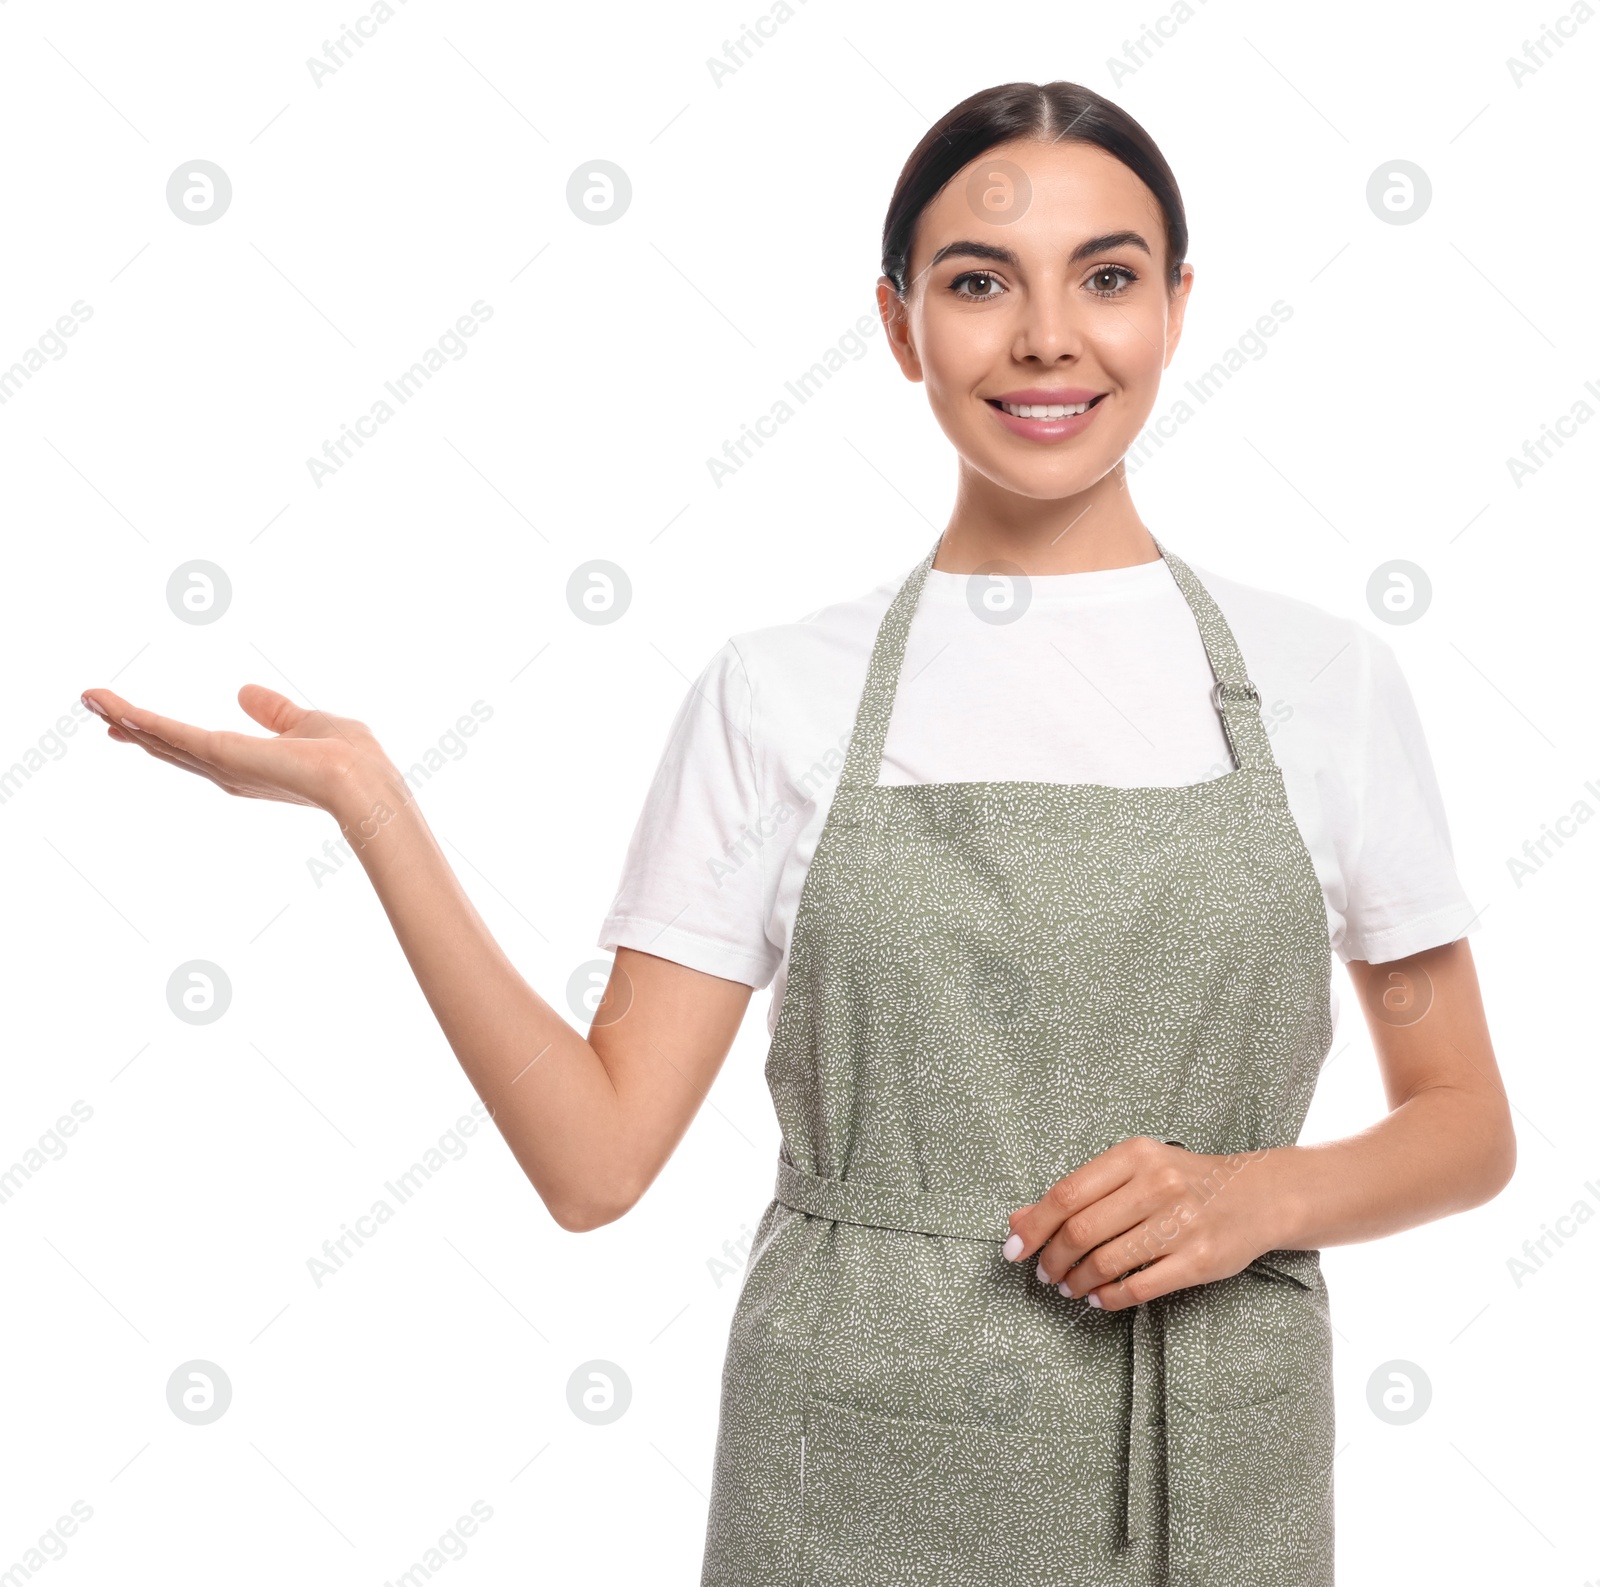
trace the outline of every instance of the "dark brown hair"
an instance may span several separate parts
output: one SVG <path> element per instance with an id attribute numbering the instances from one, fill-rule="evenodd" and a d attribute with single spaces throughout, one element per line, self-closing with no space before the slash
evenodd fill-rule
<path id="1" fill-rule="evenodd" d="M 1189 241 L 1182 199 L 1172 170 L 1148 133 L 1122 108 L 1082 85 L 1057 80 L 1049 84 L 1011 83 L 986 89 L 959 103 L 929 129 L 905 162 L 891 198 L 883 229 L 882 270 L 903 298 L 908 287 L 907 270 L 916 225 L 926 207 L 959 170 L 997 144 L 1019 139 L 1085 142 L 1106 151 L 1130 169 L 1152 192 L 1165 218 L 1170 287 L 1177 284 Z"/>

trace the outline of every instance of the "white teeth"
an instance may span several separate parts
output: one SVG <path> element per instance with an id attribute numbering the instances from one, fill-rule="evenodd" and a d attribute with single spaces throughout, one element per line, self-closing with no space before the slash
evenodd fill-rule
<path id="1" fill-rule="evenodd" d="M 1004 412 L 1017 417 L 1039 419 L 1058 419 L 1063 417 L 1081 414 L 1088 410 L 1090 402 L 1075 404 L 1022 404 L 1000 403 Z"/>

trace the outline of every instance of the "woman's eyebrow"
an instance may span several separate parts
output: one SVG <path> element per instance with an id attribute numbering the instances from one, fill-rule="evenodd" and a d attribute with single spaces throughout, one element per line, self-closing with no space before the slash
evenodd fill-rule
<path id="1" fill-rule="evenodd" d="M 1014 252 L 1005 248 L 970 240 L 960 240 L 948 244 L 937 251 L 930 262 L 930 269 L 949 257 L 960 256 L 1004 264 L 1020 270 L 1020 260 Z M 1118 248 L 1137 248 L 1149 256 L 1152 251 L 1142 235 L 1134 231 L 1124 230 L 1088 239 L 1076 247 L 1067 259 L 1068 266 L 1074 265 L 1089 257 Z"/>
<path id="2" fill-rule="evenodd" d="M 951 256 L 964 256 L 1008 265 L 1020 269 L 1020 261 L 1017 255 L 1008 249 L 968 240 L 960 240 L 946 245 L 937 251 L 930 262 L 929 269 Z"/>
<path id="3" fill-rule="evenodd" d="M 1069 266 L 1093 255 L 1120 248 L 1133 247 L 1151 256 L 1151 250 L 1145 239 L 1136 231 L 1124 230 L 1089 239 L 1077 247 L 1068 258 Z"/>

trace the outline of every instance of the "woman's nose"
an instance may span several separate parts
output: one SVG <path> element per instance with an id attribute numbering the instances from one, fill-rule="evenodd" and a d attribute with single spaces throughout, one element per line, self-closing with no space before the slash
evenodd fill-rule
<path id="1" fill-rule="evenodd" d="M 1083 332 L 1069 304 L 1053 293 L 1031 295 L 1019 324 L 1013 353 L 1019 362 L 1034 360 L 1049 364 L 1078 357 L 1083 348 Z"/>

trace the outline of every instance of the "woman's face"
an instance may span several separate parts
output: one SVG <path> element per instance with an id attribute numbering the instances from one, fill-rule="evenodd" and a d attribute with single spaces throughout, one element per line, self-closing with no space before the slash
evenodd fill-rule
<path id="1" fill-rule="evenodd" d="M 1119 463 L 1153 409 L 1161 375 L 1176 348 L 1193 272 L 1186 266 L 1178 289 L 1168 292 L 1165 223 L 1153 194 L 1127 166 L 1091 144 L 1029 140 L 997 145 L 956 175 L 922 213 L 914 235 L 904 302 L 882 278 L 877 293 L 892 347 L 908 379 L 925 381 L 935 418 L 968 465 L 1005 490 L 1039 499 L 1071 496 L 1089 488 Z"/>

